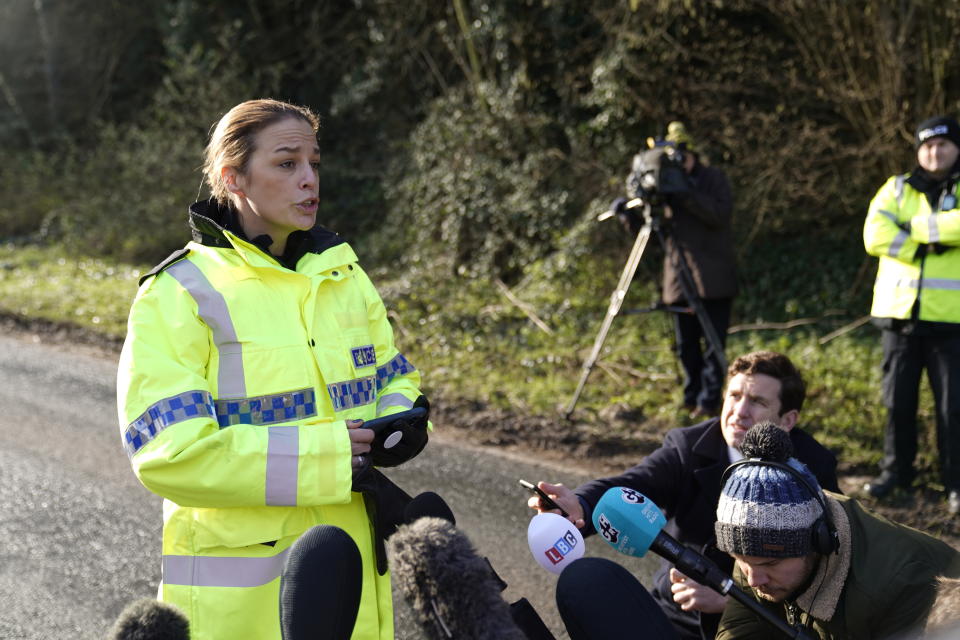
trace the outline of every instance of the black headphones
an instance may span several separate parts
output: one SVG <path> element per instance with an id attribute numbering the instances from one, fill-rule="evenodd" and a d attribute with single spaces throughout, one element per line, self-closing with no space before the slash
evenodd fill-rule
<path id="1" fill-rule="evenodd" d="M 822 516 L 813 523 L 811 529 L 812 537 L 811 542 L 813 550 L 819 554 L 826 555 L 839 552 L 839 537 L 828 508 L 822 496 L 801 473 L 789 465 L 784 463 L 756 458 L 745 458 L 733 463 L 725 469 L 721 478 L 721 494 L 732 471 L 737 467 L 747 465 L 771 467 L 785 471 L 798 481 L 806 490 L 817 501 L 821 508 Z"/>

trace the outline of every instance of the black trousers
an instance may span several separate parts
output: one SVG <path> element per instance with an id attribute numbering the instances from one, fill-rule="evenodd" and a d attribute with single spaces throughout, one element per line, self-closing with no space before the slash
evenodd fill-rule
<path id="1" fill-rule="evenodd" d="M 914 463 L 918 448 L 917 415 L 921 376 L 925 368 L 934 397 L 937 429 L 937 442 L 942 481 L 948 490 L 960 490 L 960 334 L 936 336 L 906 334 L 892 330 L 884 330 L 882 338 L 883 352 L 883 400 L 888 412 L 884 435 L 884 454 L 882 470 L 897 474 L 903 482 L 911 481 L 915 474 Z"/>
<path id="2" fill-rule="evenodd" d="M 650 594 L 631 573 L 621 566 L 603 558 L 587 557 L 575 561 L 560 574 L 556 590 L 556 598 L 558 609 L 571 640 L 651 639 L 666 640 L 676 640 L 678 636 L 672 624 Z"/>
<path id="3" fill-rule="evenodd" d="M 714 356 L 704 357 L 707 344 L 700 321 L 695 314 L 674 313 L 677 353 L 684 372 L 683 396 L 685 406 L 697 406 L 711 410 L 720 409 L 723 386 L 726 372 Z M 700 300 L 721 342 L 721 350 L 725 347 L 732 305 L 732 298 Z"/>

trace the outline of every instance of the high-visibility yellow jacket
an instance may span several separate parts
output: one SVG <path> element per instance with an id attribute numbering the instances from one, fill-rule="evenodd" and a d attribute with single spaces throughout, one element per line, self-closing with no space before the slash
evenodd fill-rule
<path id="1" fill-rule="evenodd" d="M 910 319 L 915 302 L 919 301 L 919 321 L 960 323 L 960 211 L 955 205 L 947 210 L 933 210 L 924 194 L 909 184 L 907 175 L 892 176 L 879 190 L 870 204 L 863 231 L 866 252 L 879 258 L 871 315 L 878 318 Z M 931 248 L 917 253 L 921 244 L 934 245 L 939 244 L 940 253 Z"/>
<path id="2" fill-rule="evenodd" d="M 137 476 L 146 488 L 164 497 L 161 599 L 179 606 L 190 619 L 192 640 L 219 638 L 279 639 L 279 576 L 288 547 L 305 531 L 316 524 L 336 525 L 352 535 L 363 557 L 362 599 L 353 638 L 385 640 L 394 636 L 389 574 L 377 575 L 371 527 L 362 494 L 351 492 L 351 448 L 344 420 L 391 414 L 410 407 L 419 394 L 420 373 L 397 350 L 383 303 L 350 247 L 330 232 L 311 232 L 309 239 L 314 249 L 301 256 L 293 272 L 249 242 L 213 222 L 202 207 L 192 211 L 195 240 L 143 282 L 132 306 L 118 373 L 118 405 L 123 444 Z"/>

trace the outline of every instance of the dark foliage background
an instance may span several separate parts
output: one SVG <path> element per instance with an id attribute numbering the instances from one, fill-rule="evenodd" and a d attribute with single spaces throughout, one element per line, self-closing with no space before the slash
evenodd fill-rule
<path id="1" fill-rule="evenodd" d="M 910 166 L 911 127 L 926 114 L 955 111 L 960 90 L 952 34 L 960 21 L 960 8 L 941 2 L 800 2 L 620 0 L 582 1 L 508 0 L 398 3 L 390 0 L 307 0 L 195 1 L 12 0 L 0 6 L 0 221 L 4 236 L 62 243 L 72 251 L 151 263 L 183 243 L 183 209 L 196 196 L 201 152 L 209 126 L 230 106 L 248 97 L 271 96 L 310 105 L 324 117 L 324 222 L 364 247 L 371 263 L 422 267 L 442 277 L 497 277 L 512 285 L 522 280 L 531 265 L 568 245 L 581 222 L 618 194 L 630 155 L 672 118 L 683 118 L 736 186 L 736 229 L 747 288 L 757 302 L 738 307 L 743 317 L 815 312 L 855 281 L 851 304 L 861 305 L 869 287 L 858 239 L 861 216 L 871 194 L 886 175 Z M 763 259 L 789 251 L 791 261 Z"/>

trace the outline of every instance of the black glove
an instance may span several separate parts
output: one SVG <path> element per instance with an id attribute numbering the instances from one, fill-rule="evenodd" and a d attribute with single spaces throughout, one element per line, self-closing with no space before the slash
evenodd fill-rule
<path id="1" fill-rule="evenodd" d="M 626 198 L 621 197 L 616 199 L 611 203 L 610 210 L 619 215 L 626 212 L 626 208 L 627 200 Z"/>
<path id="2" fill-rule="evenodd" d="M 388 449 L 383 446 L 383 440 L 378 436 L 372 444 L 370 455 L 373 464 L 380 467 L 390 467 L 397 466 L 415 457 L 423 450 L 428 440 L 427 424 L 429 416 L 429 401 L 421 394 L 414 403 L 413 408 L 424 407 L 427 411 L 421 419 L 411 420 L 399 418 L 383 433 L 393 432 L 398 430 L 402 432 L 402 437 L 398 443 Z"/>
<path id="3" fill-rule="evenodd" d="M 930 245 L 931 249 L 935 254 L 939 255 L 949 250 L 952 247 L 937 242 Z"/>
<path id="4" fill-rule="evenodd" d="M 928 251 L 929 245 L 924 243 L 919 243 L 917 249 L 915 253 L 915 260 L 922 260 L 926 255 Z"/>

